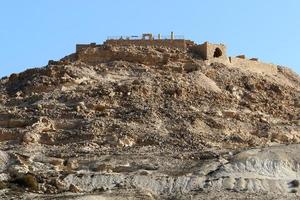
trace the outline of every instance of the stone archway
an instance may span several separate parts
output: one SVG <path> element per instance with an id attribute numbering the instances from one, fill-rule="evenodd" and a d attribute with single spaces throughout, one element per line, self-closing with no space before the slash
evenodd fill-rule
<path id="1" fill-rule="evenodd" d="M 220 48 L 216 48 L 214 52 L 214 53 L 213 57 L 216 58 L 221 57 L 223 54 Z"/>

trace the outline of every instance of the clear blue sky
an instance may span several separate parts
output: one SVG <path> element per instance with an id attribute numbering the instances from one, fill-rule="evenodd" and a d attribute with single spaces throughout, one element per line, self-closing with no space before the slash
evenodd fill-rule
<path id="1" fill-rule="evenodd" d="M 213 42 L 227 44 L 229 55 L 245 54 L 250 57 L 258 57 L 264 61 L 289 66 L 300 74 L 300 0 L 294 0 L 183 0 L 80 0 L 0 0 L 0 77 L 25 70 L 27 68 L 43 66 L 47 64 L 48 60 L 57 60 L 75 51 L 75 43 L 88 43 L 93 42 L 102 43 L 107 36 L 124 35 L 136 35 L 145 32 L 160 33 L 166 36 L 171 31 L 200 43 L 207 40 Z"/>

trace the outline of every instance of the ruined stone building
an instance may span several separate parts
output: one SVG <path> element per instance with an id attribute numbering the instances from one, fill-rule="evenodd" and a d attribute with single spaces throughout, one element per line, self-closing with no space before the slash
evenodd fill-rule
<path id="1" fill-rule="evenodd" d="M 119 46 L 160 46 L 170 48 L 177 48 L 187 50 L 192 50 L 198 54 L 202 59 L 207 60 L 214 58 L 218 58 L 227 59 L 226 50 L 226 46 L 222 44 L 213 44 L 206 42 L 202 44 L 196 44 L 195 42 L 181 38 L 176 37 L 172 31 L 170 37 L 162 37 L 159 33 L 157 37 L 150 33 L 144 33 L 141 37 L 137 36 L 122 37 L 112 37 L 107 39 L 102 45 Z M 91 47 L 102 46 L 95 43 L 90 44 L 76 44 L 76 52 L 80 51 L 86 48 Z"/>
<path id="2" fill-rule="evenodd" d="M 191 52 L 199 59 L 209 62 L 220 62 L 233 65 L 242 67 L 255 68 L 259 71 L 267 69 L 273 69 L 273 64 L 269 64 L 261 62 L 259 62 L 257 58 L 253 58 L 247 59 L 244 55 L 240 55 L 235 57 L 231 57 L 227 56 L 227 50 L 225 44 L 216 44 L 205 42 L 202 44 L 198 44 L 191 40 L 184 39 L 182 36 L 175 36 L 173 32 L 168 36 L 164 37 L 159 34 L 156 36 L 150 33 L 146 33 L 141 36 L 130 36 L 110 37 L 102 44 L 91 43 L 89 44 L 76 44 L 76 52 L 78 55 L 82 51 L 88 48 L 92 48 L 97 47 L 101 49 L 104 49 L 109 46 L 113 47 L 120 46 L 141 46 L 147 47 L 151 46 L 156 47 L 173 48 Z M 98 53 L 97 55 L 103 60 L 110 56 L 103 53 L 103 55 Z M 89 59 L 85 53 L 85 59 Z M 94 62 L 98 58 L 93 58 Z"/>

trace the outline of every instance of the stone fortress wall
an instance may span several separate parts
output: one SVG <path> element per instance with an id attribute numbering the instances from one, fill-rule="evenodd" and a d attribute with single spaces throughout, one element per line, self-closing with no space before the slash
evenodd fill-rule
<path id="1" fill-rule="evenodd" d="M 227 55 L 226 46 L 223 44 L 214 44 L 207 42 L 206 42 L 202 44 L 196 44 L 190 47 L 191 50 L 196 53 L 202 58 L 205 60 L 208 60 L 216 58 L 224 60 L 226 60 L 228 59 Z"/>
<path id="2" fill-rule="evenodd" d="M 76 53 L 90 47 L 98 47 L 103 45 L 98 45 L 95 43 L 91 43 L 89 44 L 76 44 Z"/>
<path id="3" fill-rule="evenodd" d="M 158 37 L 155 37 L 150 33 L 143 34 L 142 37 L 136 36 L 128 36 L 130 37 L 123 36 L 111 38 L 108 38 L 102 45 L 119 46 L 160 46 L 169 48 L 173 48 L 186 49 L 190 46 L 192 46 L 196 44 L 194 42 L 190 40 L 186 40 L 182 38 L 176 38 L 176 37 L 173 32 L 171 32 L 171 36 L 162 38 L 159 33 Z M 77 44 L 76 47 L 76 52 L 77 52 L 89 47 L 96 47 L 101 45 L 96 45 L 96 43 L 91 43 L 89 44 Z"/>
<path id="4" fill-rule="evenodd" d="M 192 44 L 195 43 L 189 40 L 181 39 L 162 39 L 148 40 L 140 39 L 136 40 L 124 39 L 119 40 L 111 39 L 110 40 L 106 40 L 104 43 L 104 45 L 108 45 L 117 46 L 117 45 L 124 46 L 128 46 L 132 45 L 139 46 L 162 46 L 170 48 L 174 48 L 185 49 L 190 45 L 194 45 Z"/>
<path id="5" fill-rule="evenodd" d="M 226 50 L 225 45 L 221 44 L 213 44 L 206 42 L 202 44 L 197 44 L 191 40 L 181 39 L 176 39 L 172 31 L 170 38 L 161 38 L 160 35 L 156 38 L 150 33 L 144 34 L 139 38 L 135 38 L 125 37 L 111 38 L 105 41 L 102 45 L 117 46 L 152 46 L 172 48 L 176 48 L 184 50 L 191 50 L 204 60 L 208 60 L 214 58 L 227 59 Z M 98 47 L 102 46 L 95 43 L 88 44 L 76 44 L 76 53 L 89 47 Z"/>
<path id="6" fill-rule="evenodd" d="M 244 57 L 236 56 L 238 57 L 229 57 L 229 61 L 231 66 L 234 67 L 236 67 L 250 71 L 263 74 L 277 74 L 278 70 L 278 69 L 277 65 L 269 63 L 264 63 L 255 58 L 256 59 L 250 58 L 252 59 L 248 59 Z"/>
<path id="7" fill-rule="evenodd" d="M 97 45 L 96 43 L 84 44 L 76 44 L 76 53 L 80 53 L 79 52 L 90 47 L 102 47 L 107 45 L 112 46 L 158 46 L 170 48 L 176 48 L 190 51 L 194 53 L 199 57 L 211 63 L 214 62 L 223 62 L 228 63 L 232 66 L 243 68 L 260 73 L 271 73 L 273 74 L 277 72 L 277 65 L 264 63 L 259 61 L 255 58 L 247 59 L 244 55 L 240 55 L 235 57 L 227 57 L 227 50 L 225 44 L 214 44 L 207 42 L 202 43 L 204 44 L 197 44 L 190 40 L 180 39 L 176 39 L 173 32 L 171 32 L 171 36 L 168 38 L 161 38 L 160 33 L 156 39 L 151 33 L 142 34 L 142 37 L 134 36 L 135 38 L 126 37 L 112 38 L 108 39 L 101 45 Z"/>

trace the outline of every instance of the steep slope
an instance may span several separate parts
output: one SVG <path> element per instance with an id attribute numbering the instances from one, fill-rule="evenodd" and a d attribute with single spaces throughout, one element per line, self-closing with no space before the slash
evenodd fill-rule
<path id="1" fill-rule="evenodd" d="M 300 77 L 289 69 L 279 66 L 272 69 L 272 73 L 263 73 L 222 62 L 208 62 L 198 59 L 193 53 L 181 50 L 158 47 L 105 47 L 89 48 L 79 54 L 73 54 L 57 62 L 50 62 L 46 67 L 27 70 L 21 73 L 2 78 L 0 84 L 0 137 L 3 160 L 10 158 L 11 162 L 3 162 L 2 166 L 3 181 L 21 185 L 18 179 L 26 174 L 36 177 L 40 190 L 46 193 L 70 191 L 92 191 L 96 189 L 73 180 L 76 173 L 87 172 L 96 174 L 100 171 L 122 173 L 143 170 L 155 170 L 158 166 L 150 164 L 155 160 L 166 159 L 170 155 L 175 157 L 175 161 L 170 160 L 170 167 L 158 164 L 162 174 L 183 174 L 192 172 L 186 163 L 210 159 L 246 148 L 281 144 L 300 143 Z M 119 162 L 108 155 L 125 154 L 126 159 Z M 152 189 L 155 194 L 165 193 L 160 188 Z M 142 155 L 136 157 L 136 164 L 132 163 L 135 155 Z M 181 166 L 181 169 L 172 169 L 177 165 Z M 164 155 L 158 158 L 154 155 Z M 137 182 L 142 181 L 137 177 Z"/>

